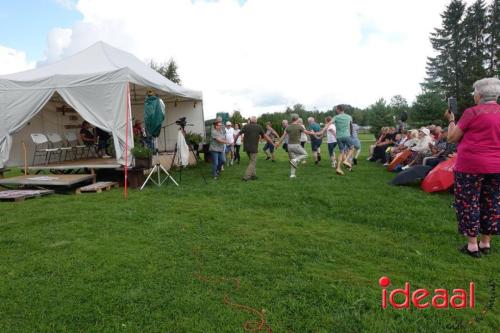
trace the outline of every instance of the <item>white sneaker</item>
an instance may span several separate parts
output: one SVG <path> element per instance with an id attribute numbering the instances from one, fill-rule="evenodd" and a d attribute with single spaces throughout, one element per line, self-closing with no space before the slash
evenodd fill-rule
<path id="1" fill-rule="evenodd" d="M 290 179 L 295 179 L 296 177 L 296 175 L 290 175 Z"/>
<path id="2" fill-rule="evenodd" d="M 402 169 L 402 170 L 406 170 L 410 168 L 410 166 L 406 165 L 407 166 L 403 166 Z"/>
<path id="3" fill-rule="evenodd" d="M 336 162 L 332 162 L 331 165 L 332 168 L 336 168 Z"/>
<path id="4" fill-rule="evenodd" d="M 107 159 L 113 157 L 106 154 L 103 155 L 100 157 L 103 158 Z"/>
<path id="5" fill-rule="evenodd" d="M 233 164 L 233 160 L 231 160 L 230 163 L 231 167 Z"/>

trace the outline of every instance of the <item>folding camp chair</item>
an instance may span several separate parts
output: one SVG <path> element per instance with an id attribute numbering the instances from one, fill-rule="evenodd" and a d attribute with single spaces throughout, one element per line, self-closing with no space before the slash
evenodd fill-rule
<path id="1" fill-rule="evenodd" d="M 54 133 L 49 133 L 48 132 L 47 137 L 51 145 L 51 148 L 59 148 L 61 151 L 59 160 L 61 161 L 66 160 L 68 152 L 68 151 L 72 151 L 74 149 L 72 147 L 66 146 L 61 137 L 58 133 L 52 132 Z M 63 152 L 64 154 L 64 159 L 63 156 Z"/>
<path id="2" fill-rule="evenodd" d="M 80 143 L 77 136 L 74 132 L 66 132 L 65 135 L 66 140 L 69 146 L 70 148 L 71 146 L 73 153 L 74 151 L 74 159 L 82 158 L 84 153 L 88 146 L 84 145 L 80 144 Z M 80 151 L 80 157 L 77 156 Z"/>
<path id="3" fill-rule="evenodd" d="M 44 158 L 44 164 L 47 165 L 51 159 L 52 154 L 61 154 L 61 150 L 58 148 L 51 148 L 50 143 L 45 135 L 41 133 L 33 133 L 30 135 L 32 140 L 35 145 L 35 150 L 34 152 L 32 164 L 35 165 L 36 158 L 43 156 Z"/>

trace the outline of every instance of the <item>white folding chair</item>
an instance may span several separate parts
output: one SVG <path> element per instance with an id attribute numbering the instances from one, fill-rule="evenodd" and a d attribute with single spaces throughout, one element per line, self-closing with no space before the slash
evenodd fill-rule
<path id="1" fill-rule="evenodd" d="M 68 152 L 72 150 L 73 148 L 66 145 L 63 140 L 61 136 L 57 133 L 53 132 L 54 133 L 47 133 L 47 137 L 51 145 L 51 148 L 59 148 L 61 151 L 59 160 L 62 161 L 62 160 L 66 160 Z M 64 159 L 63 156 L 63 152 L 64 154 Z"/>
<path id="2" fill-rule="evenodd" d="M 80 144 L 80 143 L 77 136 L 74 132 L 66 132 L 65 135 L 66 140 L 68 144 L 72 149 L 74 153 L 74 158 L 76 159 L 78 158 L 78 154 L 79 150 L 81 152 L 80 157 L 81 158 L 82 158 L 85 151 L 88 147 L 85 145 Z"/>
<path id="3" fill-rule="evenodd" d="M 44 163 L 46 166 L 49 162 L 53 154 L 60 154 L 61 150 L 58 148 L 51 148 L 49 142 L 47 138 L 44 134 L 40 133 L 33 133 L 30 135 L 32 140 L 35 145 L 35 149 L 33 157 L 32 165 L 35 165 L 36 158 L 43 156 L 44 158 Z"/>

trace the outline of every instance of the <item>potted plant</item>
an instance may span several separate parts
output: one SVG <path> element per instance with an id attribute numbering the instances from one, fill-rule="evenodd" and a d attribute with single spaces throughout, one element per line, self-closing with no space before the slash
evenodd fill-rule
<path id="1" fill-rule="evenodd" d="M 135 145 L 131 152 L 135 160 L 135 167 L 137 168 L 141 168 L 148 169 L 152 167 L 152 154 L 150 150 L 142 144 L 141 145 L 140 143 Z"/>
<path id="2" fill-rule="evenodd" d="M 192 132 L 189 132 L 185 134 L 185 136 L 186 142 L 191 145 L 192 145 L 193 150 L 197 152 L 199 147 L 199 145 L 202 141 L 203 139 L 201 134 L 196 133 Z"/>

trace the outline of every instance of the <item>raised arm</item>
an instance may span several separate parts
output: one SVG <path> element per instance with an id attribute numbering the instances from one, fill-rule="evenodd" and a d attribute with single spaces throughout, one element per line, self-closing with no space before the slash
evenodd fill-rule
<path id="1" fill-rule="evenodd" d="M 455 115 L 447 110 L 444 115 L 447 120 L 449 121 L 448 132 L 448 137 L 447 139 L 449 143 L 457 143 L 460 141 L 464 134 L 460 127 L 456 126 L 455 121 Z"/>

